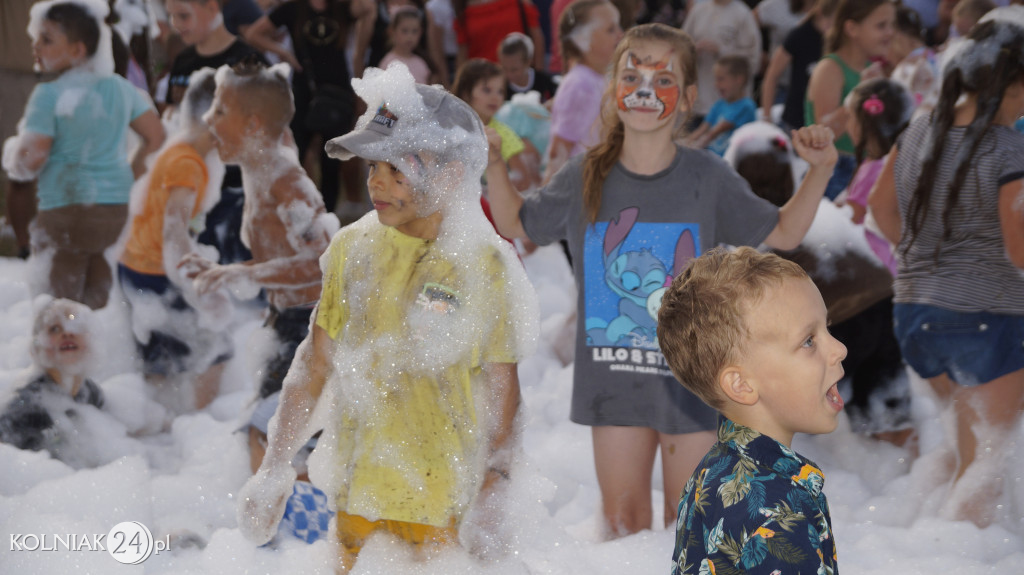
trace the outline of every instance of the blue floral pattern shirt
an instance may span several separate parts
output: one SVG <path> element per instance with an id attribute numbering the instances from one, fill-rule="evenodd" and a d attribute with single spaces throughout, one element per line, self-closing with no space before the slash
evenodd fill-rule
<path id="1" fill-rule="evenodd" d="M 733 574 L 794 575 L 834 575 L 838 574 L 836 552 L 827 502 L 822 490 L 825 476 L 818 466 L 772 438 L 723 417 L 719 420 L 718 440 L 687 483 L 679 505 L 672 575 L 729 575 Z"/>

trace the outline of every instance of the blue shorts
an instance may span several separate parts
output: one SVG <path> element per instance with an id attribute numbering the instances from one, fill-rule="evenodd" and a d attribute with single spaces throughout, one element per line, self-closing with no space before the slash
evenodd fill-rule
<path id="1" fill-rule="evenodd" d="M 966 386 L 980 385 L 1024 368 L 1024 316 L 988 313 L 963 313 L 927 305 L 911 304 L 894 304 L 894 331 L 905 361 L 922 377 L 931 378 L 945 373 L 958 384 Z"/>

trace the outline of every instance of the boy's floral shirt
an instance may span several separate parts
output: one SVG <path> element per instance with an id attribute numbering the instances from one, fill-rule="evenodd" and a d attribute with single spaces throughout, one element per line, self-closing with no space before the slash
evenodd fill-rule
<path id="1" fill-rule="evenodd" d="M 816 465 L 775 440 L 723 417 L 719 421 L 718 440 L 688 482 L 679 505 L 672 575 L 723 575 L 740 574 L 787 575 L 834 575 L 838 573 L 835 547 L 827 502 L 823 492 L 824 474 Z"/>

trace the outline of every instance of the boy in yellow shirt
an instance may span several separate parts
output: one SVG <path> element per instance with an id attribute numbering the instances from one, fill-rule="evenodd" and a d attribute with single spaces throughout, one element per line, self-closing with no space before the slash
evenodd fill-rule
<path id="1" fill-rule="evenodd" d="M 487 163 L 488 146 L 480 120 L 468 105 L 438 87 L 417 85 L 404 66 L 394 65 L 386 71 L 372 70 L 352 84 L 369 109 L 351 133 L 328 142 L 327 152 L 342 160 L 359 155 L 370 163 L 368 186 L 376 212 L 339 231 L 321 260 L 324 287 L 309 336 L 303 342 L 285 380 L 281 403 L 269 430 L 269 444 L 261 467 L 240 494 L 239 524 L 249 538 L 262 544 L 274 534 L 295 475 L 289 461 L 315 430 L 324 429 L 310 463 L 310 477 L 335 503 L 340 572 L 349 570 L 368 535 L 387 531 L 422 550 L 456 542 L 463 519 L 472 507 L 492 509 L 494 490 L 509 477 L 514 444 L 514 420 L 520 399 L 516 363 L 533 341 L 536 309 L 531 287 L 511 248 L 496 235 L 480 209 L 480 178 Z"/>

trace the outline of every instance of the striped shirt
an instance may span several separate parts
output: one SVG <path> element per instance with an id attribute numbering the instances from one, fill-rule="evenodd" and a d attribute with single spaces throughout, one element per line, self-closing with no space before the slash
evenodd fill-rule
<path id="1" fill-rule="evenodd" d="M 932 135 L 930 118 L 926 116 L 913 121 L 898 141 L 899 153 L 894 167 L 895 183 L 903 233 L 898 249 L 899 271 L 894 283 L 894 302 L 930 305 L 960 312 L 988 312 L 1024 315 L 1024 273 L 1012 264 L 1005 250 L 999 216 L 999 190 L 1002 185 L 1024 178 L 1024 135 L 1004 126 L 993 126 L 984 136 L 974 156 L 956 207 L 951 214 L 949 238 L 943 239 L 942 213 L 947 201 L 949 184 L 954 175 L 955 160 L 965 131 L 965 127 L 954 127 L 942 136 L 946 141 L 923 225 L 907 253 L 903 254 L 911 239 L 909 207 L 922 167 L 921 156 Z"/>

